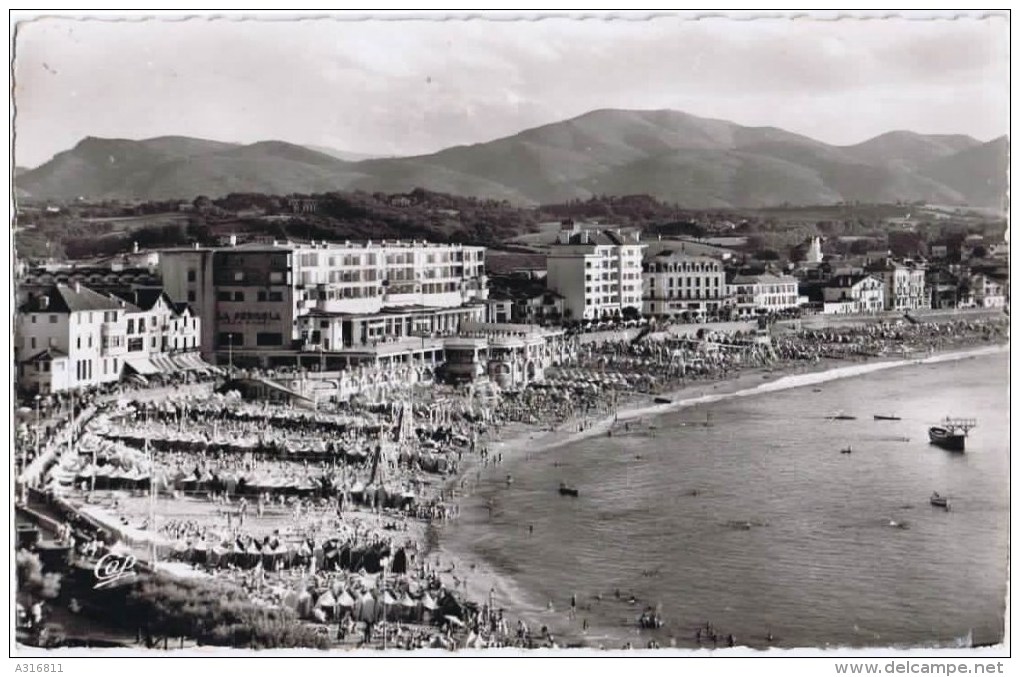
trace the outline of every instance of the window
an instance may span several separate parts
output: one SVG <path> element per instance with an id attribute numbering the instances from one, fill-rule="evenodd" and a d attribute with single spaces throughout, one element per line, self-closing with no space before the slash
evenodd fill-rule
<path id="1" fill-rule="evenodd" d="M 36 347 L 36 338 L 31 336 L 30 341 L 30 346 L 33 351 Z"/>
<path id="2" fill-rule="evenodd" d="M 236 271 L 233 273 L 233 277 L 234 281 L 240 282 L 244 280 L 244 273 L 241 271 Z"/>
<path id="3" fill-rule="evenodd" d="M 90 334 L 87 338 L 87 344 L 88 348 L 92 348 L 93 344 L 93 338 Z"/>
<path id="4" fill-rule="evenodd" d="M 236 291 L 233 296 L 233 300 L 236 302 L 243 302 L 244 300 L 244 293 L 240 291 Z"/>
<path id="5" fill-rule="evenodd" d="M 49 323 L 52 324 L 56 324 L 57 322 L 57 315 L 49 315 Z"/>
<path id="6" fill-rule="evenodd" d="M 225 291 L 221 291 L 217 293 L 217 301 L 232 301 L 232 293 Z"/>
<path id="7" fill-rule="evenodd" d="M 37 319 L 35 315 L 32 315 L 31 318 L 31 323 L 36 323 Z"/>
<path id="8" fill-rule="evenodd" d="M 81 349 L 81 338 L 79 335 L 76 340 L 77 348 L 80 349 Z"/>
<path id="9" fill-rule="evenodd" d="M 196 295 L 194 291 L 188 291 L 187 294 L 187 298 L 188 302 L 195 302 L 196 298 Z"/>
<path id="10" fill-rule="evenodd" d="M 190 282 L 195 282 L 196 280 L 196 271 L 193 269 L 189 269 L 187 272 L 187 281 Z"/>
<path id="11" fill-rule="evenodd" d="M 134 333 L 134 319 L 129 319 L 128 321 L 127 330 L 127 334 L 130 334 L 129 335 Z"/>
<path id="12" fill-rule="evenodd" d="M 283 296 L 282 292 L 269 292 L 269 302 L 283 302 Z"/>
<path id="13" fill-rule="evenodd" d="M 267 293 L 264 291 L 258 291 L 257 294 L 257 301 L 260 302 L 265 302 L 267 299 Z"/>

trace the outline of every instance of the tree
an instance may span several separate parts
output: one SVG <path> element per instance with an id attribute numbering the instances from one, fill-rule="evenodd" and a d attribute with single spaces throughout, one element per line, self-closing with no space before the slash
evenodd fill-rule
<path id="1" fill-rule="evenodd" d="M 33 604 L 37 601 L 55 599 L 60 595 L 61 581 L 61 574 L 51 572 L 44 572 L 40 558 L 37 554 L 24 550 L 19 550 L 16 555 L 16 575 L 18 595 L 29 604 Z"/>
<path id="2" fill-rule="evenodd" d="M 622 311 L 622 316 L 624 320 L 633 321 L 639 320 L 641 316 L 640 310 L 632 306 L 625 306 Z"/>

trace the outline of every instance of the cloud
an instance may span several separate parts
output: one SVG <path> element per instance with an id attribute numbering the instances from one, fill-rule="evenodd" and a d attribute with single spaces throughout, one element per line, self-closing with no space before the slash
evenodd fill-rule
<path id="1" fill-rule="evenodd" d="M 778 126 L 830 142 L 851 143 L 893 129 L 969 134 L 987 140 L 1008 130 L 1008 22 L 1000 19 L 947 21 L 869 20 L 691 20 L 672 17 L 646 21 L 544 19 L 540 21 L 242 21 L 232 20 L 82 21 L 47 18 L 19 25 L 16 48 L 17 157 L 19 164 L 36 165 L 88 135 L 139 138 L 176 133 L 245 143 L 269 138 L 337 146 L 344 150 L 386 154 L 425 153 L 451 145 L 480 142 L 601 108 L 673 108 L 748 124 Z"/>

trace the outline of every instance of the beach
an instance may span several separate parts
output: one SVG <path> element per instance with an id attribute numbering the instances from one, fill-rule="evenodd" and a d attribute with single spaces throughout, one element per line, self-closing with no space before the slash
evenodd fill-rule
<path id="1" fill-rule="evenodd" d="M 656 404 L 651 396 L 637 397 L 622 405 L 615 412 L 585 421 L 583 430 L 577 430 L 578 423 L 566 424 L 556 430 L 518 423 L 507 426 L 479 442 L 489 446 L 490 454 L 502 454 L 503 463 L 484 466 L 475 455 L 465 459 L 459 476 L 448 481 L 449 488 L 466 485 L 457 498 L 468 499 L 478 483 L 498 484 L 505 475 L 503 468 L 519 461 L 544 456 L 585 439 L 603 438 L 627 424 L 636 429 L 639 425 L 648 434 L 655 434 L 654 418 L 686 408 L 733 399 L 822 384 L 892 369 L 964 360 L 968 358 L 1008 353 L 1009 347 L 1001 344 L 951 350 L 905 359 L 862 358 L 849 364 L 847 360 L 824 359 L 812 364 L 794 364 L 769 368 L 754 368 L 713 382 L 699 382 L 656 396 L 672 400 L 669 404 Z M 453 569 L 453 573 L 443 574 L 449 586 L 454 586 L 454 575 L 460 582 L 460 588 L 469 599 L 485 604 L 491 598 L 495 608 L 505 608 L 511 616 L 524 618 L 534 630 L 545 625 L 560 646 L 596 646 L 602 642 L 581 631 L 578 623 L 567 614 L 562 601 L 553 604 L 552 610 L 521 588 L 518 583 L 469 548 L 456 547 L 450 534 L 459 528 L 455 520 L 433 528 L 440 532 L 429 537 L 429 561 L 441 561 L 441 570 Z"/>

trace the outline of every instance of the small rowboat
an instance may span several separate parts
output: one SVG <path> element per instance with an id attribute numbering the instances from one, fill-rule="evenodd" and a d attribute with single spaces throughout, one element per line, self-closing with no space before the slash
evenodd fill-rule
<path id="1" fill-rule="evenodd" d="M 579 492 L 577 488 L 570 487 L 563 483 L 561 483 L 558 490 L 560 495 L 577 497 L 579 496 Z"/>
<path id="2" fill-rule="evenodd" d="M 931 505 L 935 507 L 940 507 L 948 510 L 950 506 L 948 497 L 941 496 L 936 492 L 934 492 L 930 499 Z"/>
<path id="3" fill-rule="evenodd" d="M 898 416 L 892 415 L 886 415 L 874 414 L 874 420 L 885 421 L 898 421 L 902 419 Z"/>

